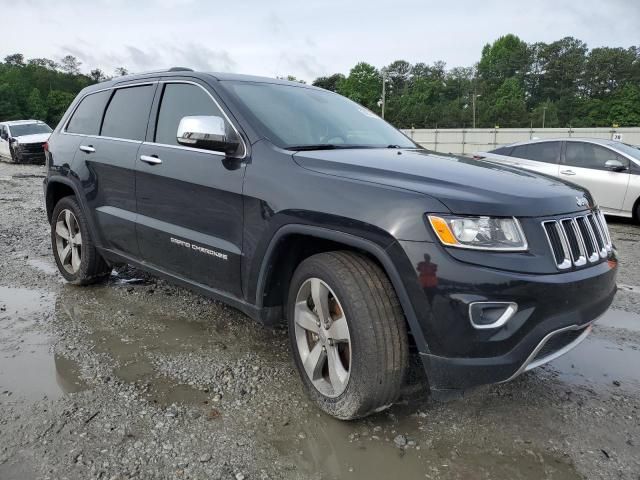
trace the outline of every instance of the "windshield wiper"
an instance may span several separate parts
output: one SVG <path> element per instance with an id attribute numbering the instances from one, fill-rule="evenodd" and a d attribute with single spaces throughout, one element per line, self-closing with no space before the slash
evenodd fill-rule
<path id="1" fill-rule="evenodd" d="M 303 151 L 321 150 L 344 149 L 351 149 L 372 148 L 371 146 L 363 145 L 341 144 L 309 144 L 305 145 L 298 145 L 288 146 L 284 148 L 288 150 Z"/>

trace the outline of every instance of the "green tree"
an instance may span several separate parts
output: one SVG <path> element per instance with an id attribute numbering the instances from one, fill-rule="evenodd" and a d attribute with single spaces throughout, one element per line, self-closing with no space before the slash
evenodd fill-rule
<path id="1" fill-rule="evenodd" d="M 61 59 L 60 65 L 60 69 L 64 72 L 68 74 L 74 75 L 78 75 L 80 72 L 80 67 L 82 63 L 75 57 L 71 55 L 67 55 Z"/>
<path id="2" fill-rule="evenodd" d="M 620 91 L 613 96 L 609 110 L 608 121 L 609 126 L 617 124 L 623 127 L 636 126 L 640 125 L 640 85 L 628 83 Z"/>
<path id="3" fill-rule="evenodd" d="M 44 102 L 41 97 L 40 92 L 37 88 L 33 88 L 27 100 L 27 110 L 28 114 L 27 116 L 34 119 L 42 120 L 46 119 L 47 109 Z"/>
<path id="4" fill-rule="evenodd" d="M 323 88 L 330 91 L 337 92 L 339 83 L 345 79 L 344 75 L 340 73 L 337 73 L 327 77 L 320 77 L 316 79 L 312 82 L 312 85 L 318 87 Z"/>
<path id="5" fill-rule="evenodd" d="M 486 117 L 490 123 L 504 127 L 517 127 L 525 125 L 528 118 L 525 101 L 524 91 L 515 77 L 511 77 L 506 79 L 495 93 L 493 105 L 489 106 Z"/>
<path id="6" fill-rule="evenodd" d="M 46 101 L 47 111 L 46 122 L 52 126 L 57 125 L 64 113 L 75 97 L 75 94 L 63 91 L 55 90 L 51 90 L 48 95 Z"/>
<path id="7" fill-rule="evenodd" d="M 378 103 L 381 98 L 382 82 L 382 78 L 379 71 L 373 66 L 365 62 L 360 62 L 351 69 L 349 76 L 339 83 L 338 88 L 339 93 L 376 112 L 381 112 Z"/>

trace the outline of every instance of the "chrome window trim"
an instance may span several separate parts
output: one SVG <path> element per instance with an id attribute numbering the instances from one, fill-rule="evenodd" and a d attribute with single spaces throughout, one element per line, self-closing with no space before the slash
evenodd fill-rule
<path id="1" fill-rule="evenodd" d="M 129 84 L 118 86 L 117 85 L 95 90 L 88 92 L 79 99 L 72 112 L 68 116 L 60 133 L 66 135 L 81 135 L 86 137 L 103 138 L 114 138 L 112 137 L 103 137 L 99 135 L 91 135 L 72 132 L 67 132 L 68 125 L 73 116 L 84 99 L 91 95 L 106 91 L 114 90 L 122 88 L 134 87 L 139 86 L 154 85 L 160 83 L 157 81 L 148 81 L 140 83 Z M 106 112 L 106 107 L 109 105 L 105 105 L 105 110 L 103 113 L 103 117 Z M 122 139 L 116 138 L 119 140 L 131 140 L 129 139 Z M 143 141 L 135 141 L 139 143 Z"/>
<path id="2" fill-rule="evenodd" d="M 227 121 L 231 126 L 241 142 L 243 147 L 243 156 L 231 157 L 240 160 L 246 159 L 248 153 L 248 149 L 243 137 L 238 129 L 212 94 L 200 84 L 196 82 L 185 80 L 177 80 L 167 79 L 165 80 L 159 80 L 159 84 L 189 84 L 194 85 L 202 89 L 211 99 Z M 228 157 L 224 152 L 220 152 L 209 150 L 183 146 L 179 145 L 172 145 L 159 143 L 155 142 L 144 142 L 142 144 L 181 149 L 189 151 L 195 151 L 224 157 Z M 160 102 L 157 114 L 159 115 L 160 112 L 161 102 Z"/>
<path id="3" fill-rule="evenodd" d="M 220 152 L 177 145 L 171 145 L 153 142 L 101 136 L 102 135 L 91 135 L 71 132 L 67 132 L 67 126 L 82 101 L 89 96 L 100 92 L 132 87 L 162 84 L 189 84 L 194 85 L 202 89 L 211 99 L 227 121 L 231 126 L 243 145 L 243 155 L 240 157 L 232 157 L 240 160 L 245 159 L 248 153 L 247 145 L 235 124 L 231 120 L 219 103 L 208 90 L 198 83 L 192 81 L 176 79 L 164 79 L 162 80 L 156 80 L 127 84 L 116 85 L 92 91 L 87 93 L 78 101 L 73 110 L 65 121 L 61 134 L 79 136 L 100 139 L 105 139 L 139 143 L 146 145 L 160 146 L 204 153 L 224 157 L 228 156 L 223 152 Z M 158 114 L 160 110 L 158 107 Z"/>

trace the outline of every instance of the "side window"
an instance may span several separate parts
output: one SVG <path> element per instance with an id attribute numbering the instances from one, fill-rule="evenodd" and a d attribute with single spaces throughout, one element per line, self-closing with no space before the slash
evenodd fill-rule
<path id="1" fill-rule="evenodd" d="M 527 159 L 526 154 L 528 145 L 515 146 L 510 156 L 518 158 L 520 158 Z"/>
<path id="2" fill-rule="evenodd" d="M 101 136 L 134 140 L 143 141 L 145 137 L 147 128 L 150 109 L 152 104 L 155 85 L 147 85 L 143 86 L 119 88 L 115 91 L 108 105 L 105 115 L 101 131 Z"/>
<path id="3" fill-rule="evenodd" d="M 66 131 L 70 133 L 75 133 L 89 135 L 96 135 L 99 133 L 100 125 L 104 111 L 105 106 L 111 93 L 112 92 L 107 90 L 86 96 L 78 106 L 67 124 Z"/>
<path id="4" fill-rule="evenodd" d="M 557 163 L 559 159 L 561 143 L 559 142 L 539 142 L 535 143 L 527 144 L 526 159 L 549 163 Z"/>
<path id="5" fill-rule="evenodd" d="M 606 170 L 605 163 L 609 160 L 618 160 L 624 165 L 628 167 L 629 161 L 615 152 L 602 146 L 584 142 L 570 142 L 568 141 L 566 145 L 565 158 L 565 163 L 572 166 L 584 168 L 601 169 Z"/>
<path id="6" fill-rule="evenodd" d="M 495 154 L 509 156 L 513 147 L 509 146 L 505 146 L 493 150 L 488 153 L 493 153 Z"/>
<path id="7" fill-rule="evenodd" d="M 195 116 L 200 115 L 225 117 L 221 111 L 204 90 L 196 85 L 188 84 L 170 83 L 165 85 L 158 116 L 154 142 L 169 145 L 179 145 L 177 141 L 177 132 L 179 123 L 182 118 L 186 116 Z"/>

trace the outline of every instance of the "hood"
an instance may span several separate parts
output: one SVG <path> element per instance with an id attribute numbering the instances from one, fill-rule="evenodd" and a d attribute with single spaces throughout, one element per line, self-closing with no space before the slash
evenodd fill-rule
<path id="1" fill-rule="evenodd" d="M 294 160 L 302 167 L 321 173 L 392 186 L 425 194 L 442 202 L 451 212 L 456 214 L 533 217 L 547 216 L 585 210 L 577 204 L 586 196 L 590 206 L 594 202 L 587 191 L 576 185 L 548 176 L 490 162 L 439 154 L 425 150 L 363 149 L 330 150 L 301 152 L 294 154 Z"/>
<path id="2" fill-rule="evenodd" d="M 20 144 L 43 143 L 47 141 L 52 133 L 42 133 L 40 134 L 35 134 L 19 136 L 13 136 Z"/>

